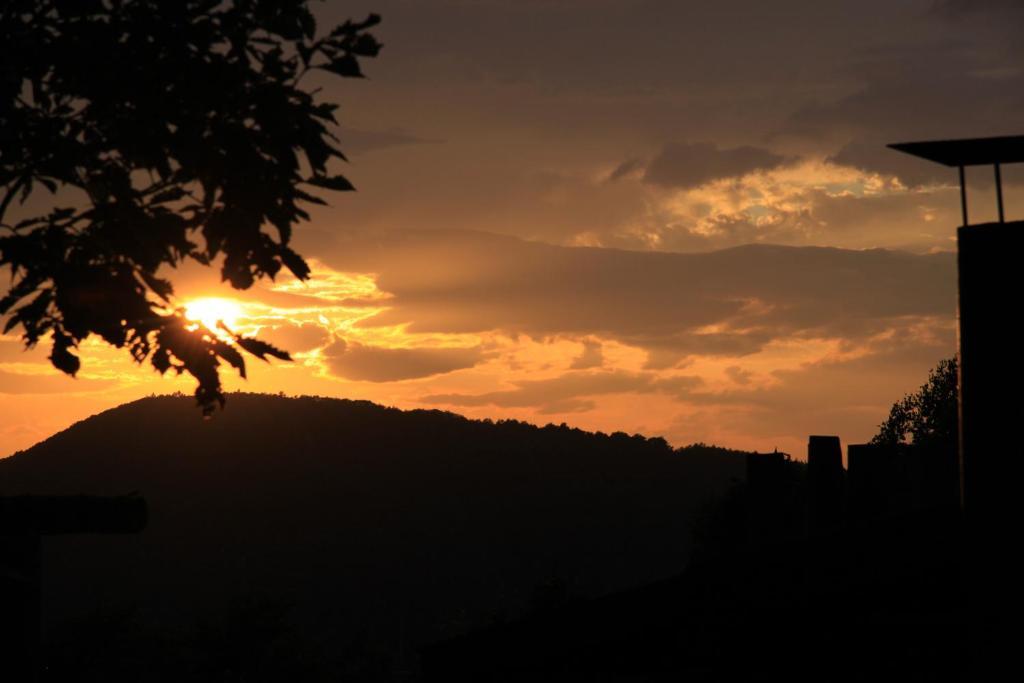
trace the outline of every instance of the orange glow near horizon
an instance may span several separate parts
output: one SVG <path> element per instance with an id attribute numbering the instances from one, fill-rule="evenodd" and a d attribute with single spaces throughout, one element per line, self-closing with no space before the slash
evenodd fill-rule
<path id="1" fill-rule="evenodd" d="M 226 367 L 222 375 L 226 390 L 344 397 L 399 407 L 450 410 L 472 418 L 519 419 L 540 424 L 565 422 L 581 429 L 661 435 L 677 446 L 699 441 L 739 448 L 767 450 L 777 447 L 800 456 L 808 433 L 825 428 L 855 443 L 869 438 L 895 398 L 916 385 L 949 344 L 952 322 L 941 316 L 912 316 L 889 320 L 872 333 L 849 339 L 841 334 L 785 334 L 765 341 L 760 348 L 706 352 L 685 348 L 674 355 L 601 331 L 547 335 L 516 334 L 500 329 L 460 330 L 457 318 L 450 329 L 417 329 L 390 291 L 379 287 L 375 273 L 337 271 L 319 262 L 309 282 L 288 280 L 259 285 L 244 299 L 210 296 L 208 282 L 194 287 L 182 300 L 186 317 L 218 334 L 218 321 L 236 333 L 254 336 L 291 353 L 294 363 L 251 364 L 246 381 Z M 93 337 L 81 346 L 82 370 L 74 380 L 52 368 L 46 343 L 26 351 L 18 337 L 0 334 L 0 407 L 8 411 L 0 424 L 0 458 L 32 444 L 86 416 L 142 396 L 195 389 L 189 377 L 168 377 L 135 365 L 122 352 Z M 730 332 L 728 320 L 706 322 L 696 329 L 702 334 Z"/>

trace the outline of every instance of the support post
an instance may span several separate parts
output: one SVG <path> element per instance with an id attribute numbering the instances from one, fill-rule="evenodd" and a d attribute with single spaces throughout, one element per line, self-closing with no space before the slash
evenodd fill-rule
<path id="1" fill-rule="evenodd" d="M 998 215 L 998 223 L 1005 223 L 1003 195 L 1001 181 L 1001 171 L 999 163 L 995 163 L 994 166 L 995 181 L 997 197 Z"/>
<path id="2" fill-rule="evenodd" d="M 967 200 L 965 176 L 964 165 L 958 166 L 959 172 L 959 177 L 960 193 L 962 216 L 962 225 L 964 226 L 968 225 Z"/>

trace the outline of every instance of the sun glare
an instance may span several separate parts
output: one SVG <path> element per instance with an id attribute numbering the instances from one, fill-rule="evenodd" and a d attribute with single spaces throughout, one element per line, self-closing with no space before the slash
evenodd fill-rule
<path id="1" fill-rule="evenodd" d="M 243 313 L 240 305 L 235 301 L 219 298 L 202 298 L 191 301 L 185 305 L 185 317 L 189 320 L 201 323 L 211 330 L 218 330 L 218 322 L 223 322 L 224 325 L 233 330 L 238 320 Z"/>

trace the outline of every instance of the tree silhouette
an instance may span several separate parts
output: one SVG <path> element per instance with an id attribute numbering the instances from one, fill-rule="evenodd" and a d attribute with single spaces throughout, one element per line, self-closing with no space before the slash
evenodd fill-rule
<path id="1" fill-rule="evenodd" d="M 305 73 L 317 68 L 342 77 L 361 77 L 359 58 L 376 56 L 381 45 L 366 31 L 380 20 L 375 14 L 360 22 L 347 22 L 319 35 L 307 0 L 5 0 L 0 7 L 0 266 L 11 266 L 10 288 L 0 301 L 0 315 L 7 315 L 4 333 L 18 327 L 28 348 L 49 336 L 52 341 L 51 363 L 71 376 L 81 367 L 75 350 L 92 333 L 160 371 L 188 372 L 197 379 L 196 399 L 207 414 L 224 401 L 218 370 L 224 361 L 245 376 L 244 351 L 259 358 L 289 358 L 288 353 L 256 339 L 221 333 L 185 321 L 165 272 L 188 260 L 220 267 L 223 280 L 240 290 L 285 268 L 302 280 L 309 276 L 309 265 L 288 245 L 294 224 L 309 218 L 301 203 L 325 204 L 311 189 L 352 190 L 350 182 L 328 168 L 333 159 L 345 160 L 330 130 L 336 106 L 299 85 Z M 41 189 L 51 192 L 45 212 L 6 223 L 8 211 Z"/>
<path id="2" fill-rule="evenodd" d="M 956 356 L 941 361 L 930 371 L 928 380 L 917 392 L 907 395 L 892 406 L 889 416 L 879 427 L 879 433 L 872 439 L 872 443 L 886 445 L 911 443 L 926 447 L 937 446 L 956 449 L 958 441 L 958 360 Z"/>

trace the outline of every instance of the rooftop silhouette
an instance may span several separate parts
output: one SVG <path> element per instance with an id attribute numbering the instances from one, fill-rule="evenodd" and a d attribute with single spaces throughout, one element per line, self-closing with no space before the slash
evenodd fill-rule
<path id="1" fill-rule="evenodd" d="M 997 137 L 900 143 L 892 143 L 888 147 L 937 163 L 958 168 L 961 200 L 962 224 L 968 225 L 967 195 L 964 168 L 968 166 L 985 165 L 993 165 L 997 199 L 998 223 L 1005 223 L 1005 215 L 1001 171 L 1001 165 L 1024 162 L 1024 136 L 1004 136 Z"/>

